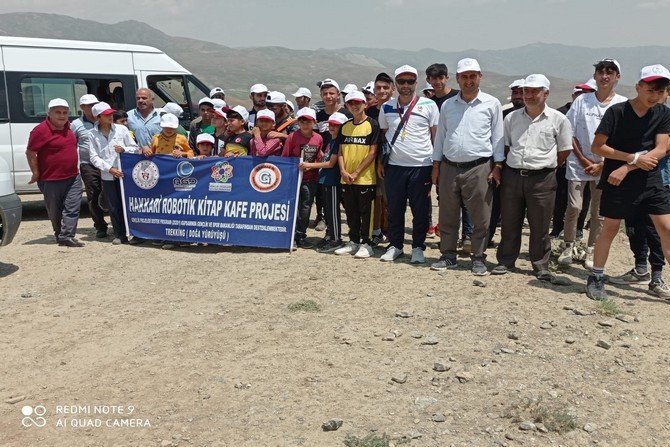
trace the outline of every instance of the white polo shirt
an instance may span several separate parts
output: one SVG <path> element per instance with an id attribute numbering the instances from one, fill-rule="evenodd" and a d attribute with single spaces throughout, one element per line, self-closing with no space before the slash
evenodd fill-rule
<path id="1" fill-rule="evenodd" d="M 428 98 L 421 97 L 417 101 L 407 122 L 401 130 L 393 146 L 389 160 L 390 165 L 409 167 L 432 166 L 433 145 L 431 135 L 431 127 L 437 126 L 439 119 L 439 111 L 435 102 Z M 399 109 L 397 98 L 392 98 L 381 106 L 378 122 L 381 130 L 385 131 L 386 140 L 390 143 L 401 121 L 401 115 L 407 111 L 409 104 Z"/>
<path id="2" fill-rule="evenodd" d="M 533 119 L 526 112 L 525 107 L 514 111 L 507 115 L 504 121 L 505 139 L 505 146 L 510 147 L 506 159 L 506 164 L 512 168 L 534 170 L 557 167 L 557 153 L 563 151 L 572 151 L 572 131 L 569 121 L 563 114 L 552 108 L 545 106 L 544 111 Z"/>
<path id="3" fill-rule="evenodd" d="M 583 154 L 586 157 L 597 162 L 603 161 L 603 157 L 596 155 L 591 152 L 591 146 L 593 142 L 596 131 L 606 110 L 613 105 L 621 102 L 628 101 L 626 97 L 616 94 L 608 104 L 603 104 L 598 101 L 595 92 L 583 94 L 576 98 L 566 116 L 571 123 L 575 139 L 579 142 Z M 566 167 L 566 179 L 573 181 L 599 181 L 600 175 L 594 176 L 588 175 L 574 153 L 568 157 Z"/>
<path id="4" fill-rule="evenodd" d="M 495 162 L 500 162 L 505 159 L 503 138 L 504 134 L 502 112 L 502 106 L 498 99 L 479 90 L 477 97 L 469 102 L 464 101 L 461 96 L 462 92 L 446 101 L 441 108 L 433 156 L 433 160 L 438 161 L 445 157 L 451 161 L 460 163 L 473 161 L 479 158 L 493 156 Z"/>

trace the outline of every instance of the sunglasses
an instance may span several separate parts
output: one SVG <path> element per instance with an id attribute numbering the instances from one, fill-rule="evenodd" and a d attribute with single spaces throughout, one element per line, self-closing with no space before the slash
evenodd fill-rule
<path id="1" fill-rule="evenodd" d="M 396 79 L 396 83 L 399 85 L 413 85 L 416 83 L 416 79 Z"/>

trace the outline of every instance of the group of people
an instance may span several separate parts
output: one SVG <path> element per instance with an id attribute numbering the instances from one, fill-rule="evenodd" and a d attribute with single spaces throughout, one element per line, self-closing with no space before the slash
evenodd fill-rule
<path id="1" fill-rule="evenodd" d="M 294 248 L 315 248 L 321 252 L 365 258 L 373 257 L 373 246 L 389 242 L 381 261 L 392 262 L 404 255 L 405 217 L 408 202 L 412 214 L 411 263 L 425 264 L 426 237 L 439 233 L 441 258 L 429 267 L 440 272 L 458 267 L 457 252 L 462 249 L 471 255 L 473 275 L 504 274 L 514 271 L 520 252 L 524 220 L 530 225 L 529 258 L 538 279 L 550 281 L 551 237 L 563 234 L 564 248 L 557 262 L 569 265 L 577 255 L 577 238 L 584 226 L 585 211 L 591 210 L 584 265 L 591 271 L 586 287 L 589 298 L 606 300 L 604 268 L 613 238 L 624 218 L 635 261 L 634 269 L 609 281 L 647 284 L 655 295 L 670 298 L 670 290 L 662 279 L 662 268 L 670 253 L 670 169 L 667 162 L 670 110 L 664 105 L 670 83 L 670 72 L 661 65 L 643 67 L 636 85 L 637 97 L 628 99 L 614 92 L 622 70 L 615 59 L 603 59 L 594 65 L 593 80 L 574 86 L 573 101 L 556 110 L 546 104 L 552 85 L 546 76 L 534 73 L 511 83 L 511 105 L 504 108 L 499 100 L 479 89 L 484 76 L 478 61 L 467 57 L 457 63 L 455 75 L 459 90 L 448 87 L 449 73 L 445 64 L 434 63 L 425 70 L 426 87 L 418 94 L 419 72 L 409 64 L 397 68 L 392 76 L 382 72 L 361 90 L 351 83 L 342 88 L 330 77 L 317 83 L 321 100 L 313 105 L 311 90 L 301 87 L 293 94 L 297 107 L 284 94 L 257 83 L 250 88 L 251 109 L 227 106 L 223 89 L 217 87 L 198 103 L 199 115 L 186 131 L 179 123 L 182 107 L 172 102 L 156 109 L 152 91 L 141 87 L 136 93 L 136 108 L 123 113 L 87 93 L 80 98 L 81 116 L 70 124 L 68 102 L 58 98 L 51 100 L 47 118 L 32 131 L 26 151 L 34 182 L 39 183 L 58 244 L 73 247 L 84 245 L 75 238 L 83 182 L 98 239 L 107 237 L 108 226 L 104 216 L 106 207 L 114 229 L 113 244 L 144 242 L 127 238 L 120 189 L 119 153 L 163 154 L 183 158 L 201 157 L 273 156 L 300 157 L 301 178 Z M 326 235 L 315 247 L 306 239 L 312 206 L 316 205 L 315 227 Z M 499 224 L 501 229 L 496 266 L 489 272 L 485 259 Z M 344 209 L 349 230 L 347 242 L 341 233 L 340 204 Z M 439 215 L 432 216 L 431 186 L 436 185 Z"/>

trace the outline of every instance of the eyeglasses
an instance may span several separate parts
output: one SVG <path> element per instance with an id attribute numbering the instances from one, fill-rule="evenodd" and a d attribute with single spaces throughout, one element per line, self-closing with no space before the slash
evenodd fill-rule
<path id="1" fill-rule="evenodd" d="M 416 83 L 416 79 L 396 79 L 396 83 L 399 85 L 413 85 Z"/>

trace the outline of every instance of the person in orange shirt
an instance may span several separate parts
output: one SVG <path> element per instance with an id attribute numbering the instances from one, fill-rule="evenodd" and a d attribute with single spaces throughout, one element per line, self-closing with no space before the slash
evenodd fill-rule
<path id="1" fill-rule="evenodd" d="M 176 130 L 179 126 L 179 122 L 177 117 L 169 112 L 161 116 L 160 125 L 162 129 L 161 133 L 153 137 L 151 145 L 152 154 L 172 155 L 177 158 L 194 158 L 194 151 L 189 147 L 188 139 L 184 136 L 177 133 Z"/>

